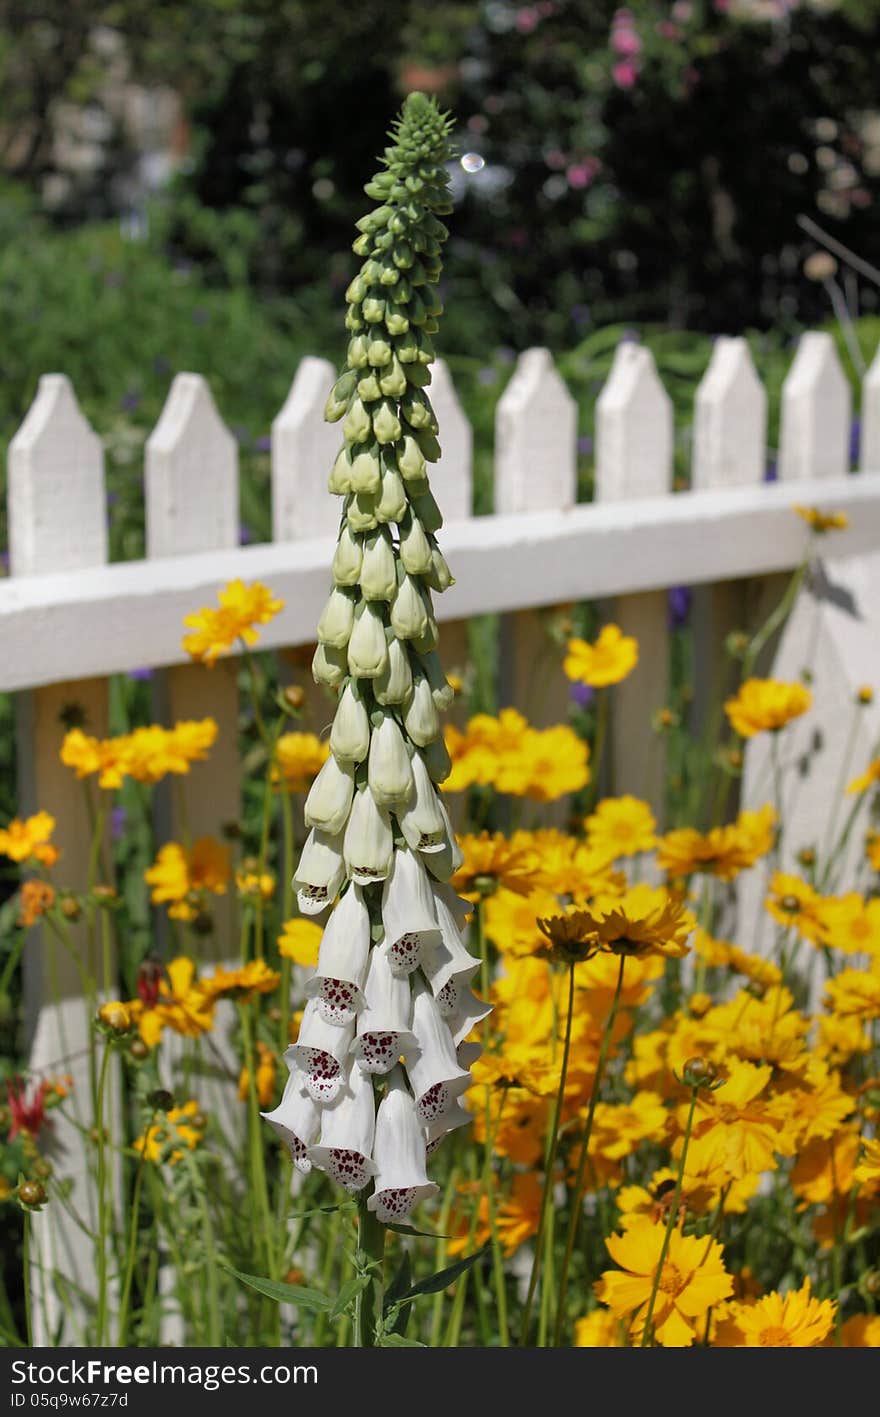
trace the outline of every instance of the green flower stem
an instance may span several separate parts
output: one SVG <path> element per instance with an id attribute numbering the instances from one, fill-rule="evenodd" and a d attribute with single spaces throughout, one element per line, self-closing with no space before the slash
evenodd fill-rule
<path id="1" fill-rule="evenodd" d="M 96 1097 L 98 1224 L 96 1267 L 98 1284 L 95 1346 L 100 1347 L 104 1345 L 107 1323 L 108 1293 L 107 1256 L 108 1230 L 106 1162 L 106 1142 L 104 1134 L 104 1106 L 107 1076 L 112 1052 L 111 1046 L 108 1041 L 104 1046 Z"/>
<path id="2" fill-rule="evenodd" d="M 293 912 L 293 891 L 292 882 L 294 867 L 294 826 L 291 794 L 282 782 L 279 791 L 281 805 L 283 853 L 282 910 L 282 922 L 289 920 Z M 283 1054 L 288 1045 L 289 1034 L 291 978 L 291 962 L 289 958 L 281 956 L 281 969 L 279 1039 L 279 1053 Z"/>
<path id="3" fill-rule="evenodd" d="M 675 1189 L 670 1207 L 669 1214 L 646 1313 L 641 1343 L 640 1347 L 653 1346 L 653 1338 L 651 1326 L 655 1304 L 664 1265 L 670 1244 L 672 1231 L 676 1223 L 691 1132 L 699 1089 L 695 1086 L 691 1090 L 691 1099 L 683 1137 L 682 1149 Z"/>
<path id="4" fill-rule="evenodd" d="M 572 1199 L 571 1212 L 564 1254 L 560 1272 L 556 1319 L 554 1334 L 554 1346 L 559 1346 L 565 1321 L 565 1301 L 570 1265 L 580 1225 L 583 1187 L 593 1122 L 622 989 L 626 956 L 621 953 L 616 985 L 609 1014 L 602 1036 L 597 1066 L 590 1097 L 587 1118 L 581 1145 Z"/>
<path id="5" fill-rule="evenodd" d="M 797 595 L 805 578 L 809 564 L 808 556 L 795 570 L 781 599 L 778 604 L 752 638 L 743 658 L 741 680 L 744 681 L 750 677 L 757 659 L 765 645 L 777 629 L 783 625 L 793 607 Z"/>
<path id="6" fill-rule="evenodd" d="M 204 1178 L 199 1171 L 195 1157 L 188 1147 L 182 1147 L 182 1152 L 202 1222 L 202 1235 L 205 1247 L 205 1264 L 207 1284 L 208 1327 L 207 1346 L 220 1347 L 223 1340 L 219 1294 L 217 1257 L 213 1223 L 207 1201 Z M 276 1312 L 279 1306 L 273 1305 Z"/>
<path id="7" fill-rule="evenodd" d="M 244 1064 L 248 1078 L 248 1155 L 251 1193 L 253 1204 L 254 1228 L 261 1241 L 268 1275 L 275 1279 L 273 1237 L 274 1232 L 267 1188 L 256 1081 L 256 1053 L 252 1026 L 251 1005 L 243 1003 L 238 1006 L 242 1029 Z"/>
<path id="8" fill-rule="evenodd" d="M 117 1332 L 117 1347 L 125 1347 L 128 1339 L 128 1323 L 129 1309 L 137 1247 L 141 1192 L 146 1161 L 146 1147 L 140 1153 L 135 1173 L 131 1202 L 125 1267 L 118 1319 Z M 147 1124 L 146 1133 L 154 1124 L 156 1112 L 154 1109 Z"/>
<path id="9" fill-rule="evenodd" d="M 822 856 L 828 856 L 831 851 L 847 782 L 849 778 L 855 749 L 858 739 L 858 730 L 862 716 L 862 705 L 856 702 L 851 717 L 850 725 L 840 769 L 832 800 L 832 805 L 822 850 Z"/>
<path id="10" fill-rule="evenodd" d="M 608 689 L 599 688 L 596 692 L 596 727 L 592 753 L 591 778 L 587 788 L 586 809 L 587 813 L 592 812 L 600 794 L 601 773 L 608 734 L 610 701 Z"/>
<path id="11" fill-rule="evenodd" d="M 445 1187 L 441 1209 L 438 1221 L 438 1232 L 445 1237 L 447 1232 L 459 1177 L 459 1167 L 457 1162 L 451 1166 Z M 441 1333 L 445 1292 L 440 1290 L 434 1297 L 429 1344 L 431 1348 L 441 1346 Z M 447 1244 L 445 1238 L 440 1241 L 438 1249 L 437 1269 L 442 1271 L 447 1261 Z"/>
<path id="12" fill-rule="evenodd" d="M 492 1164 L 493 1129 L 491 1123 L 491 1090 L 487 1088 L 486 1094 L 483 1181 L 487 1202 L 491 1239 L 492 1263 L 499 1333 L 499 1343 L 501 1347 L 509 1347 L 506 1283 L 504 1272 L 504 1256 L 497 1229 L 497 1212 Z M 481 897 L 477 903 L 475 913 L 475 929 L 478 948 L 477 952 L 481 961 L 481 987 L 485 1001 L 489 998 L 488 955 L 483 916 L 484 902 Z M 484 1047 L 488 1048 L 490 1031 L 488 1017 L 483 1024 Z"/>
<path id="13" fill-rule="evenodd" d="M 32 1286 L 31 1277 L 31 1215 L 26 1209 L 23 1213 L 23 1282 L 25 1317 L 25 1330 L 27 1346 L 32 1347 L 34 1343 Z"/>
<path id="14" fill-rule="evenodd" d="M 325 1239 L 324 1260 L 320 1277 L 319 1289 L 325 1294 L 330 1292 L 333 1269 L 339 1248 L 341 1225 L 343 1212 L 337 1209 L 333 1214 Z M 327 1326 L 326 1312 L 321 1311 L 316 1317 L 312 1339 L 313 1346 L 322 1346 Z M 297 1239 L 297 1247 L 305 1243 L 310 1223 L 307 1219 L 303 1224 L 303 1228 Z"/>
<path id="15" fill-rule="evenodd" d="M 254 902 L 254 948 L 255 958 L 262 959 L 264 955 L 263 937 L 264 933 L 264 915 L 265 903 L 259 882 L 267 868 L 273 790 L 271 780 L 271 758 L 265 777 L 261 815 L 261 825 L 257 872 L 258 884 Z"/>
<path id="16" fill-rule="evenodd" d="M 468 1286 L 472 1270 L 468 1270 L 456 1280 L 452 1309 L 444 1341 L 442 1347 L 454 1347 L 458 1346 Z M 479 1217 L 479 1198 L 474 1196 L 468 1233 L 468 1251 L 473 1250 Z"/>
<path id="17" fill-rule="evenodd" d="M 776 813 L 777 823 L 772 850 L 772 858 L 775 869 L 779 869 L 781 860 L 781 850 L 784 826 L 784 804 L 782 776 L 779 754 L 779 730 L 770 732 L 770 753 L 772 769 L 773 793 L 773 803 Z"/>
<path id="18" fill-rule="evenodd" d="M 574 980 L 575 964 L 573 960 L 569 966 L 567 1012 L 559 1083 L 548 1138 L 548 1147 L 545 1159 L 545 1177 L 539 1213 L 539 1221 L 534 1243 L 534 1256 L 523 1313 L 519 1345 L 527 1347 L 532 1306 L 542 1264 L 544 1236 L 552 1203 L 554 1183 L 553 1176 L 559 1141 L 559 1126 L 562 1110 L 570 1049 L 575 985 Z"/>
<path id="19" fill-rule="evenodd" d="M 821 893 L 826 891 L 833 881 L 833 871 L 845 849 L 847 845 L 860 810 L 864 801 L 864 794 L 857 794 L 850 810 L 846 818 L 840 835 L 817 882 L 817 890 Z"/>
<path id="20" fill-rule="evenodd" d="M 29 933 L 23 928 L 18 931 L 0 977 L 0 996 L 6 995 L 13 976 L 21 958 L 26 941 Z"/>
<path id="21" fill-rule="evenodd" d="M 354 1327 L 354 1346 L 364 1348 L 376 1346 L 377 1328 L 381 1321 L 384 1291 L 383 1268 L 386 1229 L 367 1206 L 367 1197 L 365 1188 L 358 1193 L 357 1262 L 358 1270 L 367 1269 L 370 1274 L 370 1281 L 359 1293 L 355 1302 Z"/>

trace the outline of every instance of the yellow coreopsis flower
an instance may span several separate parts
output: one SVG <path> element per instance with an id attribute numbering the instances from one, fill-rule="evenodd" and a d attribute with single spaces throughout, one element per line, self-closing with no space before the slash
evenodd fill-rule
<path id="1" fill-rule="evenodd" d="M 624 635 L 620 627 L 614 624 L 604 626 L 593 644 L 576 637 L 569 640 L 563 666 L 564 673 L 570 680 L 598 688 L 613 685 L 625 679 L 638 662 L 638 643 L 635 638 Z"/>
<path id="2" fill-rule="evenodd" d="M 874 1314 L 857 1314 L 852 1316 L 843 1323 L 840 1330 L 839 1339 L 841 1347 L 869 1347 L 880 1348 L 880 1315 Z M 826 1338 L 825 1343 L 830 1344 L 830 1340 Z"/>
<path id="3" fill-rule="evenodd" d="M 871 1189 L 880 1189 L 880 1138 L 872 1139 L 862 1137 L 863 1152 L 854 1173 L 855 1180 L 861 1185 Z"/>
<path id="4" fill-rule="evenodd" d="M 590 1144 L 591 1152 L 608 1160 L 617 1161 L 633 1153 L 642 1141 L 664 1142 L 670 1121 L 670 1116 L 660 1095 L 651 1091 L 637 1091 L 629 1103 L 612 1104 L 599 1102 L 595 1108 L 594 1129 Z"/>
<path id="5" fill-rule="evenodd" d="M 817 508 L 803 505 L 795 504 L 793 510 L 805 520 L 812 530 L 818 533 L 823 533 L 836 529 L 846 529 L 849 525 L 849 518 L 845 512 L 824 512 Z"/>
<path id="6" fill-rule="evenodd" d="M 846 953 L 859 953 L 880 954 L 880 899 L 865 900 L 857 891 L 842 896 L 824 898 L 818 910 L 821 942 Z"/>
<path id="7" fill-rule="evenodd" d="M 0 829 L 0 854 L 18 863 L 31 859 L 36 859 L 46 866 L 51 866 L 58 860 L 59 850 L 49 842 L 56 825 L 55 819 L 46 811 L 40 811 L 25 819 L 13 818 L 4 829 Z"/>
<path id="8" fill-rule="evenodd" d="M 609 1309 L 597 1308 L 589 1314 L 575 1322 L 573 1347 L 624 1347 L 621 1323 Z"/>
<path id="9" fill-rule="evenodd" d="M 784 1069 L 801 1066 L 805 1056 L 805 1037 L 810 1025 L 795 1007 L 791 992 L 779 984 L 767 988 L 761 999 L 744 990 L 710 1010 L 699 1022 L 700 1036 L 726 1053 L 748 1062 L 775 1064 Z"/>
<path id="10" fill-rule="evenodd" d="M 590 781 L 589 756 L 589 745 L 567 725 L 558 725 L 544 730 L 531 729 L 525 734 L 517 757 L 508 768 L 508 775 L 519 783 L 516 794 L 541 802 L 550 802 L 584 787 Z M 513 788 L 505 785 L 505 773 L 503 765 L 496 782 L 500 791 L 512 792 Z"/>
<path id="11" fill-rule="evenodd" d="M 822 914 L 823 900 L 817 891 L 807 882 L 798 877 L 785 873 L 775 872 L 770 882 L 770 893 L 765 901 L 765 907 L 769 914 L 782 925 L 794 928 L 807 939 L 815 943 L 820 939 L 822 932 Z"/>
<path id="12" fill-rule="evenodd" d="M 226 894 L 230 872 L 230 850 L 213 837 L 203 837 L 196 840 L 189 851 L 178 842 L 167 843 L 160 849 L 155 862 L 144 874 L 145 882 L 151 886 L 151 899 L 154 904 L 169 903 L 169 917 L 190 922 L 198 915 L 200 893 Z"/>
<path id="13" fill-rule="evenodd" d="M 297 731 L 284 734 L 277 740 L 271 774 L 273 784 L 282 784 L 289 792 L 307 792 L 329 755 L 329 743 L 310 733 Z"/>
<path id="14" fill-rule="evenodd" d="M 246 899 L 267 901 L 271 899 L 274 893 L 276 884 L 274 875 L 267 871 L 261 871 L 244 864 L 235 871 L 236 887 L 240 895 Z"/>
<path id="15" fill-rule="evenodd" d="M 855 969 L 845 969 L 825 983 L 825 1002 L 829 1009 L 838 1016 L 850 1016 L 866 1021 L 880 1018 L 880 960 L 877 968 L 871 971 Z"/>
<path id="16" fill-rule="evenodd" d="M 714 1239 L 683 1235 L 679 1229 L 673 1229 L 660 1275 L 652 1318 L 654 1338 L 662 1346 L 679 1347 L 690 1346 L 701 1336 L 708 1310 L 733 1294 L 733 1280 L 724 1267 L 722 1246 Z M 666 1233 L 666 1224 L 639 1217 L 633 1220 L 624 1233 L 609 1236 L 605 1243 L 611 1257 L 621 1268 L 617 1271 L 605 1271 L 594 1286 L 598 1297 L 619 1319 L 626 1319 L 634 1338 L 640 1338 Z"/>
<path id="17" fill-rule="evenodd" d="M 590 845 L 602 852 L 606 852 L 614 859 L 623 856 L 628 856 L 652 849 L 656 842 L 655 832 L 656 822 L 649 805 L 631 794 L 615 798 L 606 798 L 599 802 L 594 812 L 585 819 L 584 825 Z"/>
<path id="18" fill-rule="evenodd" d="M 73 728 L 66 733 L 60 752 L 61 761 L 74 769 L 76 776 L 80 779 L 97 774 L 99 787 L 105 790 L 113 790 L 121 787 L 126 770 L 126 755 L 128 747 L 128 736 L 101 740 L 86 734 L 79 728 Z"/>
<path id="19" fill-rule="evenodd" d="M 202 979 L 199 984 L 206 996 L 212 1000 L 222 997 L 232 997 L 236 1002 L 245 1003 L 251 1002 L 257 995 L 271 993 L 281 981 L 280 973 L 270 968 L 263 959 L 255 959 L 236 969 L 228 970 L 218 965 L 213 974 Z"/>
<path id="20" fill-rule="evenodd" d="M 147 1161 L 156 1164 L 164 1160 L 176 1165 L 183 1157 L 183 1151 L 176 1145 L 169 1153 L 167 1149 L 170 1143 L 178 1143 L 193 1151 L 203 1139 L 205 1123 L 197 1101 L 190 1100 L 178 1108 L 172 1108 L 163 1119 L 150 1125 L 145 1132 L 132 1143 L 133 1149 L 144 1156 Z"/>
<path id="21" fill-rule="evenodd" d="M 303 918 L 293 918 L 283 923 L 282 932 L 278 939 L 278 949 L 281 956 L 289 959 L 301 966 L 312 967 L 316 966 L 323 932 L 322 927 L 311 920 Z"/>
<path id="22" fill-rule="evenodd" d="M 199 721 L 180 721 L 169 731 L 156 724 L 136 729 L 123 740 L 117 740 L 123 771 L 135 780 L 150 784 L 158 782 L 168 773 L 180 775 L 188 773 L 192 763 L 205 760 L 217 736 L 218 728 L 216 721 L 210 717 Z"/>
<path id="23" fill-rule="evenodd" d="M 255 1076 L 255 1088 L 257 1099 L 261 1107 L 268 1109 L 274 1098 L 277 1075 L 277 1062 L 272 1049 L 258 1039 L 256 1045 L 258 1058 Z M 238 1084 L 238 1099 L 244 1102 L 248 1100 L 250 1093 L 250 1075 L 248 1067 L 243 1067 L 240 1073 Z"/>
<path id="24" fill-rule="evenodd" d="M 680 957 L 687 953 L 689 936 L 695 927 L 695 917 L 676 896 L 661 887 L 639 884 L 629 887 L 619 898 L 600 898 L 589 908 L 597 917 L 597 930 L 601 949 L 619 955 L 637 955 L 658 954 L 670 957 Z"/>
<path id="25" fill-rule="evenodd" d="M 828 1205 L 848 1197 L 853 1183 L 861 1142 L 861 1138 L 853 1126 L 845 1124 L 829 1138 L 815 1138 L 799 1150 L 790 1177 L 790 1187 L 803 1205 Z"/>
<path id="26" fill-rule="evenodd" d="M 193 631 L 183 638 L 182 646 L 193 659 L 212 667 L 218 657 L 231 651 L 236 641 L 241 640 L 247 647 L 255 644 L 258 638 L 256 626 L 267 623 L 283 608 L 284 602 L 258 581 L 247 585 L 238 578 L 227 584 L 218 594 L 220 609 L 205 607 L 185 617 L 184 624 Z"/>
<path id="27" fill-rule="evenodd" d="M 452 888 L 469 900 L 476 901 L 483 894 L 490 894 L 500 887 L 521 895 L 528 895 L 542 883 L 540 863 L 533 851 L 524 846 L 516 846 L 500 833 L 490 834 L 485 830 L 478 835 L 465 835 L 458 839 L 464 855 L 464 862 L 451 879 Z"/>
<path id="28" fill-rule="evenodd" d="M 731 880 L 743 870 L 749 868 L 772 848 L 775 834 L 776 811 L 769 803 L 759 810 L 741 812 L 734 823 L 713 828 L 705 835 L 692 828 L 676 828 L 658 839 L 657 863 L 672 879 L 682 879 L 696 872 L 711 874 L 722 880 Z"/>
<path id="29" fill-rule="evenodd" d="M 808 1276 L 799 1290 L 790 1290 L 784 1296 L 776 1290 L 750 1303 L 732 1303 L 728 1305 L 725 1324 L 719 1346 L 765 1347 L 814 1347 L 821 1344 L 832 1328 L 837 1305 L 833 1300 L 818 1300 L 812 1296 L 810 1280 Z"/>
<path id="30" fill-rule="evenodd" d="M 864 773 L 854 779 L 847 785 L 846 792 L 850 795 L 863 793 L 880 780 L 880 757 L 872 761 Z"/>
<path id="31" fill-rule="evenodd" d="M 157 1045 L 166 1026 L 184 1037 L 197 1037 L 212 1029 L 214 1021 L 214 999 L 207 994 L 198 978 L 195 963 L 188 956 L 178 956 L 169 962 L 164 976 L 160 979 L 158 996 L 154 1004 L 146 1004 L 139 998 L 127 1002 L 126 1006 L 138 1025 L 141 1038 L 150 1048 Z"/>
<path id="32" fill-rule="evenodd" d="M 724 708 L 731 726 L 742 737 L 749 738 L 762 731 L 779 731 L 791 721 L 808 711 L 812 703 L 812 695 L 804 685 L 768 679 L 750 678 L 741 685 L 736 695 L 725 701 Z"/>
<path id="33" fill-rule="evenodd" d="M 541 1180 L 534 1171 L 515 1173 L 511 1195 L 501 1199 L 497 1207 L 496 1230 L 499 1240 L 507 1256 L 512 1256 L 519 1248 L 536 1234 L 538 1228 L 543 1191 Z"/>
<path id="34" fill-rule="evenodd" d="M 537 890 L 525 896 L 501 887 L 487 899 L 485 905 L 485 932 L 503 955 L 526 956 L 541 952 L 544 943 L 537 924 L 538 918 L 552 914 L 558 908 L 555 896 L 548 890 Z"/>
<path id="35" fill-rule="evenodd" d="M 772 1068 L 755 1066 L 749 1063 L 734 1060 L 729 1064 L 728 1075 L 717 1091 L 701 1091 L 698 1096 L 688 1158 L 697 1170 L 704 1164 L 720 1167 L 734 1180 L 777 1167 L 776 1154 L 791 1155 L 795 1143 L 790 1126 L 769 1107 L 766 1091 L 772 1075 Z"/>

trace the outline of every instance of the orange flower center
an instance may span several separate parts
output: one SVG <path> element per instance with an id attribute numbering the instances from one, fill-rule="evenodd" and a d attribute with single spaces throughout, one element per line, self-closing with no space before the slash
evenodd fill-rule
<path id="1" fill-rule="evenodd" d="M 792 1346 L 791 1336 L 786 1329 L 780 1326 L 769 1326 L 761 1331 L 760 1338 L 760 1346 L 775 1347 L 781 1346 L 785 1347 Z"/>
<path id="2" fill-rule="evenodd" d="M 659 1288 L 662 1292 L 674 1296 L 678 1295 L 686 1285 L 686 1278 L 674 1264 L 667 1260 L 664 1264 L 659 1283 Z"/>

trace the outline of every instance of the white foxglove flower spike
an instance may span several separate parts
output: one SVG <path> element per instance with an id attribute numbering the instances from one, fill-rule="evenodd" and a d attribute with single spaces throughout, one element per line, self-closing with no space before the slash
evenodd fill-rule
<path id="1" fill-rule="evenodd" d="M 359 887 L 352 882 L 326 924 L 320 946 L 316 972 L 308 982 L 305 991 L 307 998 L 317 998 L 318 1009 L 326 1022 L 340 1026 L 350 1025 L 365 1002 L 363 987 L 369 963 L 370 945 L 370 918 Z"/>
<path id="2" fill-rule="evenodd" d="M 452 1131 L 469 1124 L 473 1121 L 473 1117 L 457 1099 L 446 1112 L 429 1123 L 425 1126 L 426 1150 L 428 1156 L 432 1155 L 445 1137 Z"/>
<path id="3" fill-rule="evenodd" d="M 306 1174 L 311 1170 L 312 1163 L 308 1154 L 309 1147 L 318 1135 L 320 1127 L 320 1113 L 317 1104 L 307 1090 L 305 1074 L 295 1068 L 289 1074 L 280 1103 L 273 1111 L 260 1113 L 288 1147 L 292 1162 L 301 1173 Z"/>
<path id="4" fill-rule="evenodd" d="M 429 681 L 423 674 L 414 674 L 412 694 L 404 708 L 404 724 L 409 736 L 418 746 L 425 747 L 436 739 L 440 731 L 440 721 Z"/>
<path id="5" fill-rule="evenodd" d="M 383 1224 L 405 1220 L 419 1201 L 438 1193 L 439 1187 L 428 1180 L 426 1170 L 426 1143 L 423 1129 L 417 1115 L 414 1101 L 406 1086 L 401 1070 L 396 1067 L 389 1077 L 387 1090 L 378 1110 L 373 1154 L 377 1165 L 374 1193 L 368 1198 L 367 1206 Z"/>
<path id="6" fill-rule="evenodd" d="M 289 1066 L 299 1068 L 305 1076 L 305 1085 L 311 1097 L 320 1104 L 327 1104 L 335 1099 L 346 1080 L 349 1063 L 348 1056 L 354 1034 L 354 1024 L 341 1026 L 327 1022 L 320 1012 L 317 1000 L 311 998 L 305 1007 L 296 1044 L 287 1050 L 284 1056 Z"/>
<path id="7" fill-rule="evenodd" d="M 347 646 L 351 635 L 354 621 L 355 603 L 351 595 L 343 589 L 334 586 L 320 616 L 317 628 L 317 637 L 320 644 L 342 650 Z"/>
<path id="8" fill-rule="evenodd" d="M 439 798 L 428 773 L 422 753 L 417 750 L 413 755 L 411 764 L 414 792 L 405 806 L 397 811 L 398 825 L 410 849 L 422 852 L 433 852 L 442 850 L 447 844 L 447 819 L 441 811 Z"/>
<path id="9" fill-rule="evenodd" d="M 361 1190 L 378 1168 L 372 1158 L 376 1121 L 373 1088 L 368 1075 L 353 1066 L 347 1084 L 332 1105 L 322 1109 L 320 1143 L 310 1148 L 309 1155 L 312 1162 L 352 1194 Z"/>
<path id="10" fill-rule="evenodd" d="M 382 918 L 390 965 L 393 973 L 402 976 L 409 975 L 419 965 L 424 949 L 441 944 L 442 936 L 434 911 L 434 899 L 429 880 L 419 859 L 408 849 L 398 848 L 394 853 L 392 870 L 385 882 L 382 894 Z"/>
<path id="11" fill-rule="evenodd" d="M 351 680 L 345 685 L 337 706 L 329 741 L 331 752 L 338 761 L 358 763 L 365 760 L 369 751 L 370 735 L 369 717 L 363 700 L 356 687 L 356 681 Z"/>
<path id="12" fill-rule="evenodd" d="M 369 534 L 365 541 L 359 582 L 362 594 L 366 600 L 390 602 L 396 591 L 396 564 L 393 546 L 389 533 L 383 528 Z"/>
<path id="13" fill-rule="evenodd" d="M 392 971 L 387 942 L 372 948 L 368 974 L 364 990 L 366 1002 L 357 1019 L 357 1036 L 350 1049 L 360 1068 L 366 1072 L 381 1074 L 387 1073 L 397 1062 L 402 1053 L 408 1056 L 417 1050 L 416 1040 L 411 1030 L 412 1000 L 409 978 L 395 975 Z"/>

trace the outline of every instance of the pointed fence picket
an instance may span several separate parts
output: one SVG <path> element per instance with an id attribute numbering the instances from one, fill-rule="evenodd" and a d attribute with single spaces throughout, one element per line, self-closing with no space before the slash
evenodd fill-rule
<path id="1" fill-rule="evenodd" d="M 828 335 L 804 335 L 783 388 L 778 483 L 765 485 L 766 399 L 742 338 L 719 339 L 694 404 L 692 490 L 671 495 L 673 410 L 648 349 L 622 343 L 596 406 L 595 503 L 577 504 L 575 402 L 545 349 L 525 350 L 496 411 L 495 513 L 472 517 L 472 434 L 445 366 L 437 364 L 431 389 L 444 453 L 432 481 L 445 521 L 440 540 L 457 583 L 436 602 L 446 669 L 466 660 L 466 620 L 479 613 L 500 613 L 498 701 L 521 708 L 539 726 L 566 720 L 570 701 L 558 644 L 548 632 L 561 606 L 591 600 L 641 642 L 639 669 L 614 690 L 613 789 L 647 796 L 661 812 L 662 754 L 651 720 L 668 693 L 667 588 L 684 582 L 695 589 L 695 732 L 704 721 L 712 694 L 731 667 L 720 647 L 723 629 L 743 627 L 762 595 L 766 605 L 805 555 L 810 535 L 792 508 L 804 502 L 849 513 L 849 529 L 832 533 L 811 593 L 802 592 L 771 666 L 775 674 L 793 679 L 812 665 L 816 705 L 792 730 L 787 749 L 809 769 L 791 785 L 782 858 L 789 866 L 801 844 L 820 844 L 849 761 L 861 767 L 880 739 L 877 707 L 851 712 L 855 690 L 862 681 L 880 688 L 880 358 L 873 362 L 861 390 L 861 475 L 849 475 L 850 392 Z M 160 722 L 213 715 L 221 731 L 208 765 L 198 766 L 166 800 L 159 835 L 218 835 L 239 813 L 237 662 L 193 667 L 181 645 L 184 614 L 216 601 L 216 591 L 230 579 L 263 580 L 286 602 L 283 611 L 260 631 L 260 648 L 277 649 L 305 687 L 318 613 L 326 596 L 340 504 L 325 489 L 340 434 L 322 418 L 334 370 L 323 360 L 304 359 L 272 428 L 272 543 L 238 546 L 237 450 L 203 378 L 179 374 L 146 451 L 147 559 L 108 566 L 102 450 L 64 375 L 46 375 L 9 451 L 10 576 L 0 583 L 0 690 L 16 693 L 20 811 L 51 809 L 63 854 L 59 880 L 85 881 L 90 830 L 85 791 L 58 759 L 64 715 L 74 705 L 93 734 L 107 731 L 107 675 L 152 667 Z M 44 941 L 25 952 L 33 1071 L 72 1072 L 81 1099 L 91 1096 L 83 1049 L 88 1025 L 77 981 L 61 953 Z M 73 1276 L 92 1264 L 55 1205 L 35 1221 L 39 1258 Z M 76 1132 L 57 1121 L 58 1173 L 72 1177 L 78 1211 L 87 1215 L 95 1200 Z M 767 737 L 748 744 L 741 790 L 743 805 L 761 805 L 768 795 Z M 755 870 L 739 886 L 743 921 L 760 920 L 763 874 Z M 44 1338 L 50 1334 L 63 1309 L 47 1276 Z M 329 724 L 332 701 L 308 699 L 315 731 Z M 67 1294 L 64 1342 L 78 1342 L 76 1307 Z M 217 946 L 231 949 L 220 908 Z"/>

